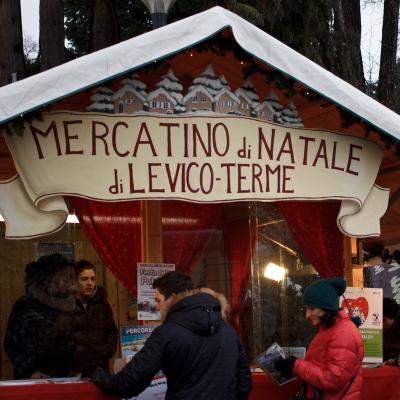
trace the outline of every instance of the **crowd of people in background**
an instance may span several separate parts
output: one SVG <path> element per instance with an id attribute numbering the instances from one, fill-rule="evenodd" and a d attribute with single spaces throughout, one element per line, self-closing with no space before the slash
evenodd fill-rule
<path id="1" fill-rule="evenodd" d="M 127 397 L 136 396 L 149 386 L 155 375 L 162 370 L 167 379 L 167 399 L 215 399 L 238 400 L 247 399 L 252 387 L 252 382 L 248 359 L 239 337 L 229 323 L 229 304 L 224 296 L 206 287 L 195 288 L 191 278 L 179 272 L 170 272 L 154 280 L 155 298 L 162 322 L 152 333 L 136 356 L 117 373 L 110 374 L 108 367 L 117 347 L 118 333 L 105 289 L 96 283 L 96 270 L 93 264 L 85 260 L 73 262 L 58 254 L 50 254 L 28 264 L 25 269 L 25 294 L 16 301 L 10 315 L 4 342 L 4 348 L 14 366 L 15 379 L 62 377 L 79 374 L 84 378 L 89 378 L 102 390 L 114 396 Z M 341 398 L 361 399 L 363 348 L 363 341 L 357 326 L 339 306 L 339 299 L 346 290 L 345 280 L 341 277 L 318 280 L 306 288 L 303 298 L 306 319 L 316 328 L 316 334 L 307 351 L 304 359 L 290 357 L 275 361 L 276 369 L 287 376 L 294 375 L 303 382 L 301 398 L 322 398 L 327 400 Z M 394 299 L 385 298 L 383 302 L 383 358 L 386 365 L 400 366 L 400 317 L 399 306 Z"/>
<path id="2" fill-rule="evenodd" d="M 96 284 L 96 274 L 94 265 L 84 260 L 73 262 L 59 254 L 50 254 L 26 265 L 25 272 L 25 294 L 16 301 L 10 315 L 4 341 L 4 348 L 14 367 L 14 375 L 15 379 L 62 377 L 80 373 L 84 377 L 90 377 L 97 367 L 107 368 L 109 359 L 115 354 L 118 340 L 118 330 L 114 322 L 111 308 L 106 299 L 105 289 Z"/>

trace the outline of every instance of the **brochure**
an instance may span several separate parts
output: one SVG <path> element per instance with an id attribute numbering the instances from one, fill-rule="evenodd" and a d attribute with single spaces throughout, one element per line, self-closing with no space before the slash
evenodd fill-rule
<path id="1" fill-rule="evenodd" d="M 269 374 L 278 385 L 282 385 L 287 383 L 295 379 L 295 377 L 293 374 L 289 376 L 283 374 L 275 368 L 275 361 L 286 358 L 285 352 L 283 348 L 278 345 L 277 343 L 273 343 L 267 350 L 255 358 L 254 361 L 256 363 L 260 366 L 262 370 Z M 287 350 L 287 354 L 293 355 L 295 354 L 290 354 L 289 350 Z M 295 348 L 285 348 L 288 349 L 297 349 Z M 304 351 L 305 354 L 305 348 Z"/>

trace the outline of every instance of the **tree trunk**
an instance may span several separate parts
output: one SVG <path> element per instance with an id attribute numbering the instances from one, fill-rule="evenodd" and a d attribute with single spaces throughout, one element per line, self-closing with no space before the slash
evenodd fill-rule
<path id="1" fill-rule="evenodd" d="M 0 0 L 0 86 L 6 85 L 10 83 L 14 80 L 21 80 L 24 76 L 23 36 L 22 34 L 21 13 L 20 2 L 15 0 Z"/>
<path id="2" fill-rule="evenodd" d="M 93 51 L 96 51 L 106 47 L 110 46 L 119 42 L 119 30 L 117 17 L 115 0 L 95 0 L 94 4 L 93 33 Z"/>
<path id="3" fill-rule="evenodd" d="M 63 0 L 40 0 L 40 43 L 41 65 L 41 71 L 47 70 L 65 62 L 64 37 L 64 21 Z"/>
<path id="4" fill-rule="evenodd" d="M 361 50 L 361 23 L 360 0 L 339 0 L 333 2 L 335 17 L 335 27 L 337 34 L 335 32 L 337 53 L 337 62 L 341 64 L 336 64 L 337 73 L 340 77 L 359 89 L 364 92 L 366 91 Z"/>
<path id="5" fill-rule="evenodd" d="M 391 109 L 395 109 L 395 84 L 394 79 L 396 64 L 397 43 L 399 11 L 400 0 L 384 0 L 384 11 L 382 31 L 382 39 L 380 63 L 379 80 L 378 84 L 377 97 L 380 102 Z"/>

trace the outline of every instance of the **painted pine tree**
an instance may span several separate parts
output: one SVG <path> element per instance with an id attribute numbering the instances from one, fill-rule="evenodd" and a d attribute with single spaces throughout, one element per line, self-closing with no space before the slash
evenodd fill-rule
<path id="1" fill-rule="evenodd" d="M 108 113 L 113 113 L 114 109 L 113 96 L 114 92 L 110 89 L 104 86 L 99 86 L 94 93 L 89 99 L 93 102 L 87 107 L 87 111 L 94 111 Z"/>
<path id="2" fill-rule="evenodd" d="M 220 80 L 216 75 L 211 64 L 209 64 L 205 70 L 197 77 L 193 81 L 192 87 L 190 86 L 188 91 L 190 92 L 199 86 L 203 88 L 214 97 L 222 88 L 222 84 Z"/>
<path id="3" fill-rule="evenodd" d="M 286 125 L 294 127 L 303 128 L 304 126 L 300 117 L 299 116 L 297 109 L 293 101 L 290 101 L 286 107 L 282 112 L 282 114 L 281 118 L 283 122 L 281 122 L 285 125 Z"/>
<path id="4" fill-rule="evenodd" d="M 169 69 L 166 75 L 162 77 L 161 81 L 156 84 L 156 88 L 165 90 L 168 94 L 170 96 L 174 99 L 174 113 L 182 113 L 186 111 L 186 107 L 183 101 L 183 97 L 182 93 L 183 87 L 179 82 L 178 78 L 175 75 L 172 69 Z"/>
<path id="5" fill-rule="evenodd" d="M 121 81 L 121 88 L 123 88 L 126 86 L 131 87 L 137 91 L 143 98 L 146 98 L 147 94 L 146 92 L 147 86 L 144 82 L 141 81 L 139 76 L 137 73 L 133 73 L 130 78 L 125 79 Z"/>

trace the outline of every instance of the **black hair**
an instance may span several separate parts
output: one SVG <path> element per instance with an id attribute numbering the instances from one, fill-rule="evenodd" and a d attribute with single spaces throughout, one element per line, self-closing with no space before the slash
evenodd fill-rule
<path id="1" fill-rule="evenodd" d="M 96 267 L 90 262 L 86 260 L 82 259 L 75 263 L 75 274 L 77 278 L 79 275 L 83 270 L 90 269 L 94 271 L 96 274 Z"/>
<path id="2" fill-rule="evenodd" d="M 324 313 L 325 312 L 323 316 L 321 317 L 320 318 L 322 324 L 327 328 L 333 327 L 335 325 L 337 317 L 339 316 L 339 311 L 337 310 L 329 310 L 323 309 Z"/>
<path id="3" fill-rule="evenodd" d="M 182 273 L 175 271 L 171 271 L 158 278 L 154 280 L 153 285 L 153 289 L 158 289 L 160 293 L 164 295 L 167 300 L 172 294 L 176 294 L 187 291 L 193 289 L 193 283 L 192 279 L 188 276 Z"/>
<path id="4" fill-rule="evenodd" d="M 383 316 L 387 318 L 394 319 L 396 319 L 399 313 L 399 305 L 394 299 L 386 297 L 383 300 Z"/>

